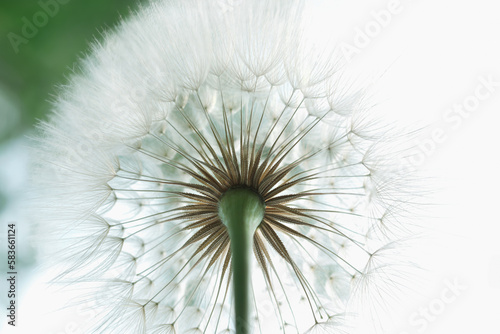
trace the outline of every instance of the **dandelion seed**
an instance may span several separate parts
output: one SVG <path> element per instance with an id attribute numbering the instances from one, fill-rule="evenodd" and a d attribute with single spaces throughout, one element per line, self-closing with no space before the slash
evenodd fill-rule
<path id="1" fill-rule="evenodd" d="M 334 55 L 311 44 L 304 32 L 302 2 L 238 2 L 227 12 L 200 1 L 157 1 L 142 9 L 94 46 L 93 54 L 84 60 L 82 68 L 56 101 L 51 119 L 40 127 L 37 180 L 42 189 L 40 225 L 57 236 L 51 242 L 64 269 L 57 280 L 84 287 L 81 299 L 100 311 L 92 331 L 100 333 L 274 333 L 331 332 L 337 325 L 357 282 L 375 271 L 372 260 L 388 234 L 386 219 L 392 218 L 405 200 L 398 175 L 376 159 L 377 130 L 368 125 L 361 93 L 352 89 L 332 60 Z"/>

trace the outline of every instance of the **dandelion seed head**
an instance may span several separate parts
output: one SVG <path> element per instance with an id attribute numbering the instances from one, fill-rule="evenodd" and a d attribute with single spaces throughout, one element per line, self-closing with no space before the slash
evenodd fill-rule
<path id="1" fill-rule="evenodd" d="M 219 201 L 228 190 L 247 187 L 260 196 L 266 209 L 253 237 L 253 300 L 255 328 L 263 332 L 320 333 L 333 331 L 356 290 L 358 280 L 369 281 L 377 249 L 386 244 L 388 222 L 408 194 L 401 195 L 402 180 L 375 147 L 387 133 L 370 121 L 362 90 L 356 90 L 335 61 L 335 53 L 329 48 L 319 48 L 304 33 L 303 2 L 239 2 L 226 11 L 199 0 L 181 1 L 156 1 L 144 7 L 97 43 L 55 103 L 52 117 L 40 126 L 36 176 L 40 192 L 40 226 L 44 226 L 62 269 L 57 281 L 82 287 L 82 299 L 101 311 L 91 328 L 96 332 L 151 333 L 234 333 L 231 279 L 231 245 L 228 232 L 218 213 Z"/>

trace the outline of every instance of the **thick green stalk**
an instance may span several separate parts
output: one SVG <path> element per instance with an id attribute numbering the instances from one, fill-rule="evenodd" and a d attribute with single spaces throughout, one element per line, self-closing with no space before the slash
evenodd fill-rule
<path id="1" fill-rule="evenodd" d="M 265 205 L 259 194 L 248 188 L 235 188 L 229 190 L 224 194 L 219 203 L 219 215 L 222 221 L 227 227 L 231 243 L 232 267 L 232 274 L 234 297 L 236 325 L 236 334 L 247 334 L 251 333 L 251 319 L 252 315 L 251 298 L 251 268 L 252 262 L 253 240 L 254 233 L 264 217 Z"/>

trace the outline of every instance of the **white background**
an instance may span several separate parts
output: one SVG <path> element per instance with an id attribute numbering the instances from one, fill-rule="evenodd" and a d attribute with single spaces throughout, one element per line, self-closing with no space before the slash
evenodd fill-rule
<path id="1" fill-rule="evenodd" d="M 372 72 L 380 103 L 378 107 L 404 122 L 428 126 L 428 135 L 415 142 L 422 162 L 420 168 L 430 176 L 425 182 L 436 193 L 420 222 L 426 234 L 411 251 L 427 271 L 421 283 L 415 283 L 416 295 L 412 294 L 395 306 L 399 310 L 392 317 L 381 320 L 387 326 L 383 332 L 388 334 L 500 333 L 500 241 L 499 189 L 500 139 L 500 31 L 499 8 L 494 1 L 402 0 L 398 1 L 336 1 L 328 3 L 332 11 L 321 10 L 326 21 L 318 22 L 325 32 L 339 39 L 339 45 L 356 47 L 356 55 L 348 62 L 350 68 L 364 74 Z M 455 105 L 468 104 L 469 112 L 451 122 L 445 118 Z M 475 98 L 476 90 L 485 92 L 480 80 L 489 76 L 496 84 L 492 92 L 479 99 Z M 447 291 L 447 282 L 458 282 L 462 288 L 455 296 Z M 439 140 L 433 140 L 432 131 L 439 131 Z M 431 315 L 427 318 L 419 314 L 427 309 Z M 358 333 L 372 333 L 365 328 Z M 410 319 L 419 319 L 418 324 Z"/>
<path id="2" fill-rule="evenodd" d="M 434 129 L 441 131 L 441 140 L 424 153 L 422 149 L 416 152 L 424 155 L 421 167 L 430 177 L 422 182 L 435 193 L 420 222 L 427 236 L 410 251 L 427 270 L 422 281 L 414 286 L 418 296 L 411 294 L 396 306 L 397 311 L 389 317 L 379 319 L 386 325 L 385 334 L 500 333 L 500 247 L 499 182 L 500 104 L 500 11 L 495 1 L 487 0 L 466 1 L 454 0 L 349 1 L 323 1 L 320 13 L 323 18 L 313 21 L 324 35 L 336 39 L 340 46 L 350 46 L 357 49 L 355 56 L 347 62 L 349 68 L 372 79 L 377 92 L 378 107 L 401 121 L 428 126 L 429 135 L 414 145 L 422 148 L 432 136 Z M 48 330 L 50 323 L 61 321 L 47 317 L 41 310 L 57 302 L 43 291 L 37 283 L 41 278 L 33 274 L 32 285 L 23 284 L 19 321 L 24 325 L 14 333 L 45 333 L 41 329 Z M 472 101 L 477 88 L 486 93 L 480 81 L 490 77 L 497 83 L 487 98 L 478 99 L 479 103 L 457 126 L 443 119 L 454 105 Z M 4 175 L 18 175 L 25 160 L 22 147 L 15 146 L 15 150 L 2 150 L 2 161 L 11 161 L 1 168 Z M 441 302 L 443 294 L 450 296 L 446 282 L 455 282 L 464 287 L 451 302 Z M 409 320 L 424 309 L 431 311 L 432 320 L 426 320 L 425 329 Z M 68 326 L 53 333 L 79 333 L 71 325 L 73 319 L 68 318 Z M 77 323 L 88 315 L 72 315 Z M 381 13 L 389 14 L 391 8 L 395 10 L 381 21 Z M 29 281 L 30 273 L 25 273 L 23 280 Z M 358 333 L 372 333 L 361 327 Z M 13 184 L 22 187 L 22 181 Z"/>

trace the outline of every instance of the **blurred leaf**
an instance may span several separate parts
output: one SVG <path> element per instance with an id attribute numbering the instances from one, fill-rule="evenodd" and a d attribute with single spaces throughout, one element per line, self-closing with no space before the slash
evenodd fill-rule
<path id="1" fill-rule="evenodd" d="M 89 45 L 95 38 L 100 39 L 100 32 L 114 26 L 121 16 L 128 16 L 131 9 L 136 8 L 141 0 L 110 0 L 106 1 L 90 0 L 45 0 L 35 1 L 1 0 L 0 5 L 0 88 L 18 104 L 21 111 L 18 126 L 9 127 L 0 132 L 0 142 L 16 135 L 33 125 L 36 119 L 43 119 L 50 109 L 50 100 L 57 91 L 56 85 L 65 84 L 65 77 L 78 59 L 83 56 Z M 60 5 L 58 1 L 67 3 Z"/>

